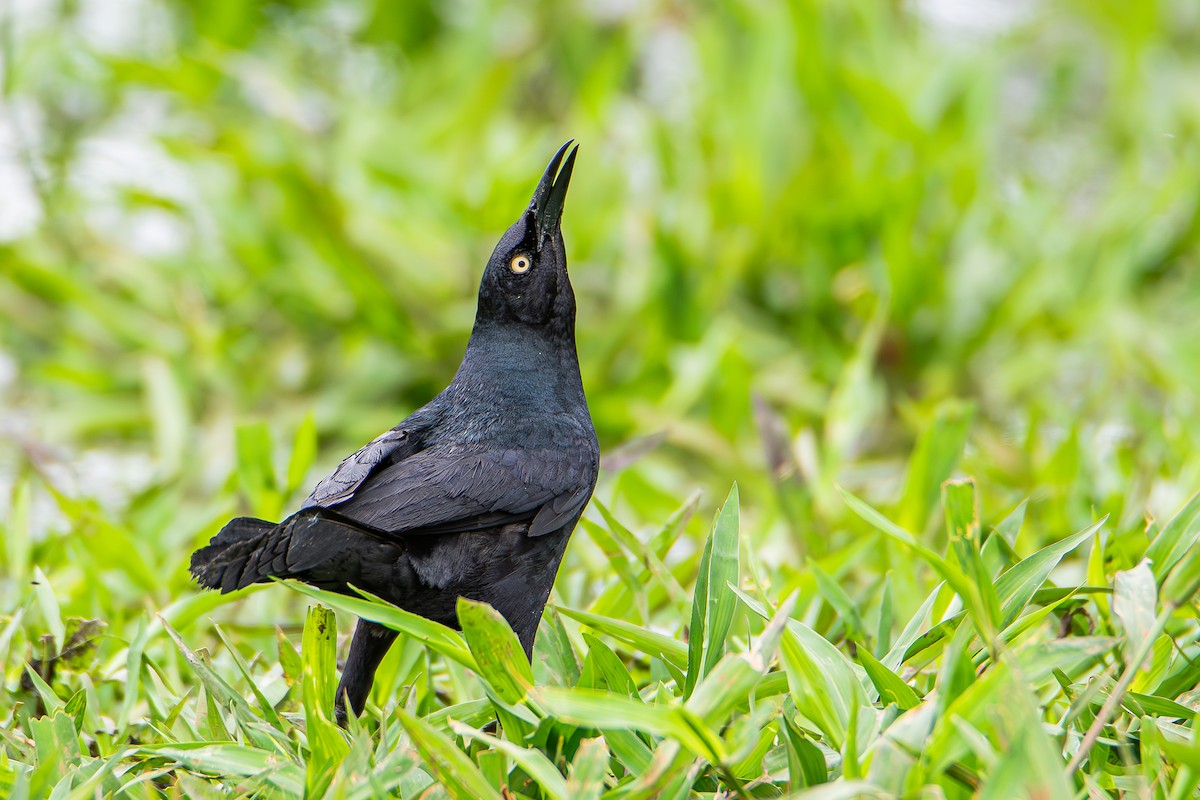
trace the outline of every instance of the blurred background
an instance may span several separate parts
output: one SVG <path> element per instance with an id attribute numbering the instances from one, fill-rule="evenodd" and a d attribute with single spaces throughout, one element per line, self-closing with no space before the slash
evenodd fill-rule
<path id="1" fill-rule="evenodd" d="M 478 275 L 499 234 L 518 216 L 551 153 L 570 136 L 582 143 L 563 224 L 579 306 L 578 351 L 606 462 L 596 499 L 643 539 L 699 489 L 699 507 L 674 557 L 687 557 L 735 479 L 741 487 L 744 537 L 781 589 L 804 580 L 806 557 L 866 596 L 897 555 L 844 507 L 835 486 L 847 487 L 941 549 L 940 481 L 958 473 L 978 479 L 986 524 L 1031 497 L 1021 553 L 1111 513 L 1109 530 L 1138 531 L 1200 486 L 1200 4 L 1177 2 L 851 2 L 828 0 L 490 2 L 3 0 L 0 11 L 0 523 L 4 531 L 3 614 L 32 605 L 30 579 L 47 577 L 65 614 L 104 619 L 112 633 L 191 594 L 187 557 L 233 513 L 285 514 L 336 461 L 429 400 L 454 374 L 473 320 Z M 555 597 L 581 606 L 614 577 L 604 539 L 589 529 L 573 543 Z M 303 597 L 272 590 L 214 613 L 245 626 L 300 617 Z M 896 602 L 911 613 L 922 598 L 911 564 L 895 577 Z M 206 595 L 179 627 L 224 602 Z"/>

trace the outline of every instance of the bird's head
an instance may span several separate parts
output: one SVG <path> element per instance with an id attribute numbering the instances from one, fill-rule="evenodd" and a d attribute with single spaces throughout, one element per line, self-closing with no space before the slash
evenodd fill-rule
<path id="1" fill-rule="evenodd" d="M 522 215 L 503 235 L 490 258 L 481 281 L 477 322 L 513 322 L 573 331 L 575 302 L 566 267 L 565 247 L 560 227 L 565 198 L 578 148 L 570 149 L 573 140 L 563 145 L 553 157 L 536 187 L 530 204 Z"/>

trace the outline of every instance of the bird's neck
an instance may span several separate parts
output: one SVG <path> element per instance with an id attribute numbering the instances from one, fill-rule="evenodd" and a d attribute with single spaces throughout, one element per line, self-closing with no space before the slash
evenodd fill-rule
<path id="1" fill-rule="evenodd" d="M 461 364 L 450 389 L 470 393 L 473 397 L 492 396 L 499 403 L 539 407 L 549 411 L 568 410 L 585 401 L 573 331 L 551 326 L 537 326 L 477 320 Z"/>

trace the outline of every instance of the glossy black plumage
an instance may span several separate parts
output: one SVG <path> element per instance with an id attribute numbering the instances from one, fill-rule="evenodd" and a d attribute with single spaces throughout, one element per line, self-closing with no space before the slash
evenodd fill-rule
<path id="1" fill-rule="evenodd" d="M 457 626 L 455 607 L 459 595 L 488 602 L 506 617 L 530 656 L 539 621 L 566 544 L 595 486 L 599 452 L 581 383 L 574 337 L 575 304 L 559 222 L 576 152 L 567 142 L 552 159 L 525 213 L 503 236 L 484 269 L 475 324 L 464 358 L 451 384 L 426 405 L 346 459 L 314 488 L 300 510 L 279 524 L 248 518 L 234 519 L 192 556 L 191 571 L 200 584 L 226 592 L 275 577 L 295 578 L 326 589 L 347 593 L 351 584 L 440 623 Z M 356 714 L 363 708 L 377 667 L 396 634 L 372 623 L 359 621 L 338 690 L 337 714 L 345 720 L 345 697 Z"/>

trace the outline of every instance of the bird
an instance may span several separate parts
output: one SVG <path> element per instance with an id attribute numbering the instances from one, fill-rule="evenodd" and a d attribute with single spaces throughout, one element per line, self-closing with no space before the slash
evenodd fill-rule
<path id="1" fill-rule="evenodd" d="M 192 553 L 190 572 L 201 586 L 227 593 L 257 583 L 290 578 L 339 593 L 369 592 L 410 612 L 457 629 L 457 598 L 487 602 L 507 620 L 531 661 L 536 632 L 569 539 L 594 491 L 599 471 L 599 446 L 582 384 L 575 335 L 576 301 L 569 277 L 560 220 L 578 149 L 571 139 L 556 152 L 539 181 L 527 208 L 500 238 L 482 273 L 475 321 L 460 365 L 448 386 L 425 405 L 345 459 L 314 488 L 295 513 L 278 523 L 247 517 L 232 518 L 206 545 Z M 378 667 L 398 634 L 378 624 L 358 619 L 335 698 L 335 716 L 340 725 L 363 712 Z"/>

